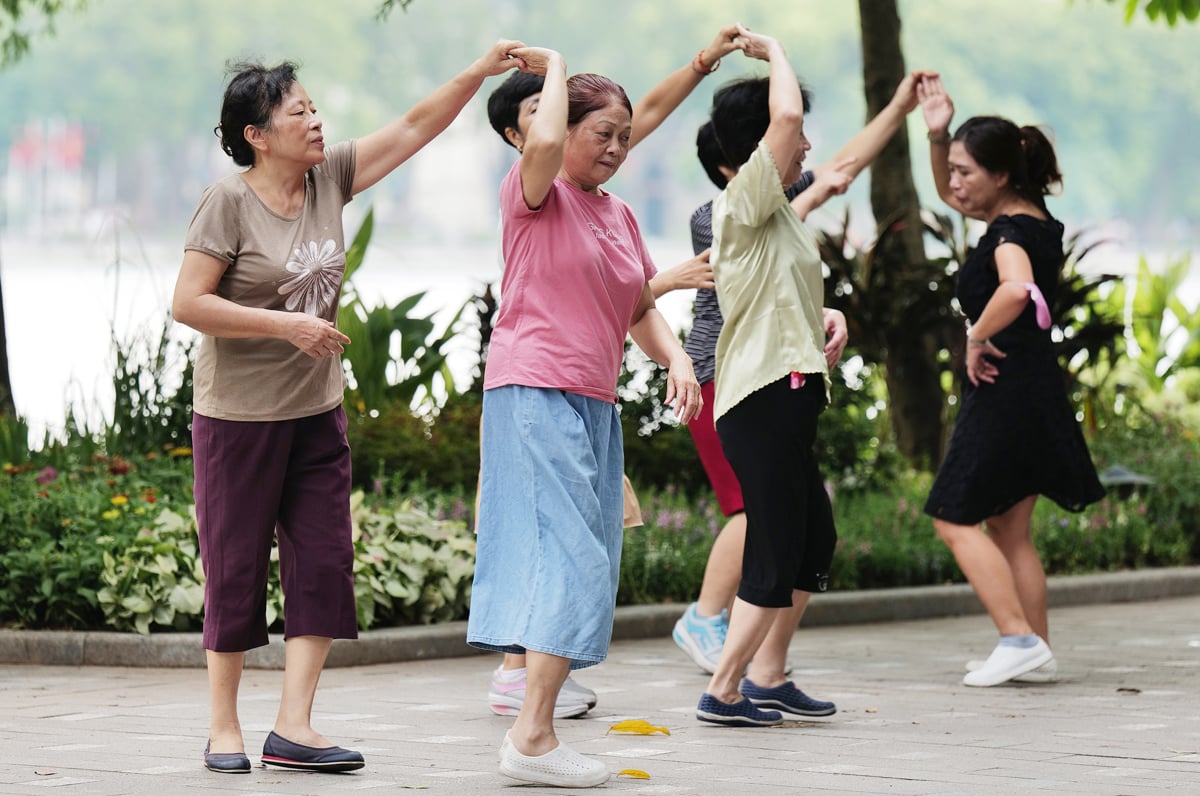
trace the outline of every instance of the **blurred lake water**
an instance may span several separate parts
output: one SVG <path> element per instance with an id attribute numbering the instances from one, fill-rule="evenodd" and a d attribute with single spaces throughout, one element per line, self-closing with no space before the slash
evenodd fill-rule
<path id="1" fill-rule="evenodd" d="M 125 341 L 141 333 L 156 339 L 166 318 L 182 254 L 182 241 L 123 243 L 118 251 L 111 241 L 100 244 L 0 240 L 0 264 L 11 378 L 17 411 L 30 421 L 32 439 L 40 442 L 46 429 L 62 429 L 68 405 L 95 427 L 112 412 L 113 335 Z M 426 291 L 417 313 L 433 315 L 441 330 L 467 299 L 500 276 L 495 245 L 489 244 L 458 246 L 415 246 L 374 240 L 353 281 L 368 306 L 397 303 L 402 298 Z M 453 342 L 448 361 L 457 383 L 464 386 L 477 362 L 477 340 L 464 337 Z M 677 291 L 659 302 L 662 310 L 676 330 L 690 322 L 692 291 Z M 691 256 L 687 241 L 652 241 L 649 246 L 659 268 L 667 268 Z M 184 326 L 173 325 L 171 333 L 176 340 L 197 334 Z"/>

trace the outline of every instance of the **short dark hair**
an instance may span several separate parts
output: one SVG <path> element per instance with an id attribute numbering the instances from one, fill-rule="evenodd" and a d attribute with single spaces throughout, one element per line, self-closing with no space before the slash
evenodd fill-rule
<path id="1" fill-rule="evenodd" d="M 707 121 L 698 129 L 696 139 L 697 155 L 709 179 L 722 191 L 727 186 L 728 180 L 720 170 L 719 166 L 727 166 L 720 145 L 715 135 L 711 121 Z"/>
<path id="2" fill-rule="evenodd" d="M 1019 127 L 1006 118 L 994 116 L 977 116 L 969 119 L 958 128 L 953 137 L 954 141 L 961 142 L 969 155 L 983 168 L 992 173 L 1006 173 L 1009 177 L 1009 185 L 1018 195 L 1044 208 L 1044 197 L 1063 183 L 1053 145 L 1041 129 L 1030 125 Z"/>
<path id="3" fill-rule="evenodd" d="M 714 96 L 711 118 L 714 134 L 724 155 L 726 166 L 736 169 L 747 162 L 763 137 L 770 123 L 769 96 L 769 77 L 736 79 L 718 89 Z M 801 85 L 803 111 L 808 112 L 811 106 L 811 95 L 805 87 Z"/>
<path id="4" fill-rule="evenodd" d="M 229 65 L 226 72 L 232 75 L 225 91 L 220 116 L 220 124 L 213 130 L 219 139 L 222 150 L 232 158 L 236 164 L 247 167 L 255 165 L 256 151 L 245 139 L 244 131 L 247 124 L 265 131 L 271 129 L 271 116 L 295 82 L 298 67 L 294 62 L 286 61 L 270 68 L 255 62 L 241 61 Z"/>
<path id="5" fill-rule="evenodd" d="M 490 94 L 487 105 L 488 117 L 492 126 L 506 143 L 513 145 L 505 133 L 508 128 L 519 129 L 518 121 L 521 102 L 530 96 L 541 92 L 544 84 L 544 76 L 517 71 L 510 76 Z"/>

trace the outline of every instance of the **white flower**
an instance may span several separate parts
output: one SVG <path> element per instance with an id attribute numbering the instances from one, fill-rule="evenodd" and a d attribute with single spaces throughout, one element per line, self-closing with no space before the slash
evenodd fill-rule
<path id="1" fill-rule="evenodd" d="M 287 262 L 285 268 L 295 275 L 282 283 L 278 289 L 279 294 L 287 297 L 285 305 L 288 310 L 298 310 L 320 317 L 325 316 L 336 302 L 345 269 L 345 252 L 338 250 L 334 241 L 326 239 L 320 246 L 316 241 L 310 241 L 294 249 L 292 259 Z"/>

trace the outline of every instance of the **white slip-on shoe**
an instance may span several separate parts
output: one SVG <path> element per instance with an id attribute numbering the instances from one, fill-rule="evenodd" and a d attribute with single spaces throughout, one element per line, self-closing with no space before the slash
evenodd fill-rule
<path id="1" fill-rule="evenodd" d="M 1056 682 L 1058 678 L 1058 670 L 1057 659 L 1053 658 L 1051 660 L 1035 669 L 1013 678 L 1013 682 L 1036 683 L 1040 684 Z M 977 659 L 968 661 L 965 667 L 967 672 L 977 671 L 985 665 L 986 661 Z"/>
<path id="2" fill-rule="evenodd" d="M 538 756 L 526 756 L 517 751 L 507 732 L 500 750 L 500 773 L 520 781 L 559 787 L 586 788 L 598 786 L 610 780 L 610 772 L 603 764 L 579 754 L 562 743 L 548 753 Z"/>
<path id="3" fill-rule="evenodd" d="M 1040 637 L 1034 647 L 1024 648 L 1001 645 L 996 647 L 981 668 L 966 674 L 961 682 L 966 686 L 985 687 L 997 685 L 1006 682 L 1035 669 L 1053 659 L 1053 655 L 1050 649 Z"/>

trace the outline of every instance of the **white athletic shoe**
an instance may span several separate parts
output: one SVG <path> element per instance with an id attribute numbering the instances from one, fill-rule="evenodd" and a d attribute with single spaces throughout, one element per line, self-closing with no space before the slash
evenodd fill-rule
<path id="1" fill-rule="evenodd" d="M 604 764 L 581 755 L 560 742 L 556 748 L 541 756 L 526 756 L 517 751 L 506 732 L 499 755 L 501 773 L 516 780 L 559 787 L 588 788 L 603 784 L 609 780 L 610 773 Z"/>
<path id="2" fill-rule="evenodd" d="M 1058 668 L 1056 659 L 1052 658 L 1050 661 L 1032 670 L 1013 678 L 1013 682 L 1040 683 L 1047 683 L 1056 682 L 1058 678 Z M 977 671 L 984 666 L 985 661 L 977 659 L 968 661 L 965 668 L 969 672 Z"/>
<path id="3" fill-rule="evenodd" d="M 967 686 L 988 687 L 1004 683 L 1029 672 L 1053 660 L 1053 655 L 1050 649 L 1040 637 L 1035 646 L 1027 648 L 998 645 L 980 668 L 969 672 L 964 676 L 962 683 Z"/>
<path id="4" fill-rule="evenodd" d="M 510 682 L 499 676 L 502 670 L 499 666 L 493 673 L 488 695 L 489 709 L 498 716 L 517 716 L 523 704 L 526 688 L 526 678 L 523 669 L 518 680 Z M 584 714 L 595 704 L 596 696 L 594 692 L 575 683 L 568 677 L 557 697 L 553 718 L 573 718 Z"/>
<path id="5" fill-rule="evenodd" d="M 597 702 L 597 696 L 596 692 L 578 683 L 569 674 L 560 691 L 559 698 L 559 702 L 573 703 L 582 702 L 586 704 L 589 709 L 594 708 Z"/>

